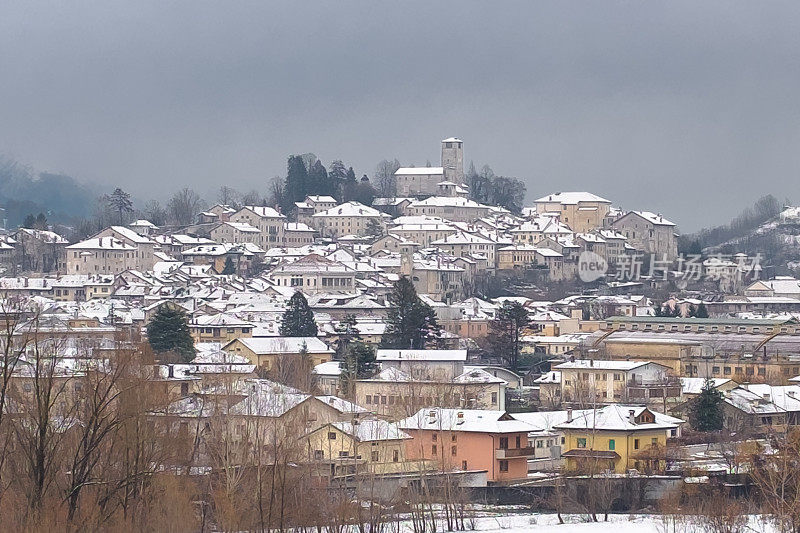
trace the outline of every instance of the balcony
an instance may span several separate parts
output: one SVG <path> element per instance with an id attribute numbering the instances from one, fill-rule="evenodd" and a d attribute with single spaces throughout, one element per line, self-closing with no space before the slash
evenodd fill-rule
<path id="1" fill-rule="evenodd" d="M 500 449 L 495 450 L 495 459 L 505 459 L 521 457 L 530 457 L 535 455 L 535 447 L 522 447 L 524 448 Z"/>

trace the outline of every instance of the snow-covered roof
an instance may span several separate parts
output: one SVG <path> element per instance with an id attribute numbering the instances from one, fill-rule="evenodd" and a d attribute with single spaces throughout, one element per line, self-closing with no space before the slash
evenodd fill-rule
<path id="1" fill-rule="evenodd" d="M 632 406 L 612 404 L 600 408 L 586 411 L 573 416 L 573 420 L 564 422 L 556 425 L 555 429 L 602 430 L 625 431 L 659 429 L 675 429 L 684 421 L 680 419 L 652 411 L 642 406 Z M 654 422 L 636 422 L 636 420 L 644 411 L 649 411 L 654 417 Z M 632 414 L 634 421 L 630 420 Z"/>
<path id="2" fill-rule="evenodd" d="M 336 199 L 334 197 L 325 195 L 310 195 L 306 197 L 306 200 L 315 203 L 336 203 Z"/>
<path id="3" fill-rule="evenodd" d="M 682 389 L 682 394 L 700 394 L 707 380 L 706 378 L 696 377 L 680 377 Z M 732 382 L 729 378 L 711 378 L 712 386 L 716 388 Z"/>
<path id="4" fill-rule="evenodd" d="M 411 438 L 408 434 L 401 431 L 397 424 L 388 422 L 384 420 L 360 420 L 357 422 L 335 422 L 330 424 L 339 430 L 361 442 L 381 441 L 392 440 L 402 440 Z"/>
<path id="5" fill-rule="evenodd" d="M 130 245 L 114 237 L 99 237 L 88 239 L 66 247 L 67 249 L 78 250 L 94 250 L 117 251 L 135 251 L 136 247 Z"/>
<path id="6" fill-rule="evenodd" d="M 663 217 L 662 215 L 646 211 L 633 211 L 633 212 L 646 220 L 654 225 L 673 226 L 677 225 Z"/>
<path id="7" fill-rule="evenodd" d="M 323 376 L 340 376 L 342 372 L 339 361 L 329 361 L 316 365 L 312 370 L 312 374 Z"/>
<path id="8" fill-rule="evenodd" d="M 398 422 L 400 428 L 406 430 L 432 430 L 455 431 L 499 434 L 508 433 L 530 432 L 537 429 L 529 424 L 517 419 L 503 411 L 495 410 L 451 409 L 434 407 L 422 409 L 412 416 Z"/>
<path id="9" fill-rule="evenodd" d="M 397 169 L 394 174 L 397 175 L 440 175 L 444 173 L 443 167 L 402 167 Z"/>
<path id="10" fill-rule="evenodd" d="M 287 222 L 283 225 L 286 231 L 304 232 L 315 232 L 315 230 L 304 223 L 298 222 Z"/>
<path id="11" fill-rule="evenodd" d="M 246 222 L 235 222 L 227 221 L 222 223 L 218 227 L 224 226 L 228 226 L 233 228 L 238 231 L 248 233 L 260 233 L 259 229 Z"/>
<path id="12" fill-rule="evenodd" d="M 552 367 L 559 370 L 582 369 L 606 370 L 615 371 L 629 371 L 647 365 L 656 363 L 629 361 L 605 360 L 576 360 L 563 363 Z"/>
<path id="13" fill-rule="evenodd" d="M 508 382 L 480 368 L 472 368 L 467 370 L 460 375 L 455 377 L 452 381 L 453 383 L 462 384 L 508 384 Z"/>
<path id="14" fill-rule="evenodd" d="M 376 351 L 376 359 L 379 361 L 466 361 L 467 355 L 467 350 L 437 350 L 433 349 L 427 350 L 411 350 L 381 349 Z"/>
<path id="15" fill-rule="evenodd" d="M 318 218 L 337 217 L 382 217 L 385 215 L 378 210 L 355 201 L 350 201 L 312 215 L 312 217 Z"/>
<path id="16" fill-rule="evenodd" d="M 320 395 L 315 398 L 343 414 L 365 414 L 369 412 L 368 410 L 350 401 L 331 395 Z"/>
<path id="17" fill-rule="evenodd" d="M 488 209 L 490 207 L 466 198 L 455 196 L 432 196 L 426 199 L 412 202 L 409 207 L 454 207 L 463 208 L 467 207 Z"/>
<path id="18" fill-rule="evenodd" d="M 251 338 L 239 338 L 231 342 L 239 341 L 252 351 L 257 355 L 285 353 L 290 354 L 300 353 L 301 350 L 305 349 L 307 353 L 334 353 L 326 344 L 316 337 L 253 337 Z M 226 349 L 231 343 L 225 346 Z"/>
<path id="19" fill-rule="evenodd" d="M 537 203 L 559 203 L 568 205 L 581 203 L 582 202 L 588 202 L 611 203 L 610 201 L 589 192 L 558 192 L 540 198 L 534 201 Z"/>

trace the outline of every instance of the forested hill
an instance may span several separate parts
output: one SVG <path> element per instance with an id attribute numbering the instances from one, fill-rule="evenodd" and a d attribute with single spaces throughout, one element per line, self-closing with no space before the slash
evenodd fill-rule
<path id="1" fill-rule="evenodd" d="M 7 158 L 0 157 L 0 207 L 6 208 L 7 227 L 16 227 L 29 214 L 45 213 L 51 223 L 68 223 L 90 216 L 98 193 L 91 190 L 88 186 L 69 176 L 44 172 L 37 173 L 29 167 Z"/>

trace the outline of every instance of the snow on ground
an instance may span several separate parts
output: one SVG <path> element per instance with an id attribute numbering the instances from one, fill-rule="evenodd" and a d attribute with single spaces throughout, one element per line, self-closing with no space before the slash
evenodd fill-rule
<path id="1" fill-rule="evenodd" d="M 553 514 L 519 514 L 480 516 L 474 519 L 474 530 L 469 523 L 467 529 L 482 533 L 589 533 L 605 532 L 610 533 L 702 533 L 709 531 L 702 524 L 681 518 L 674 520 L 657 515 L 609 515 L 609 522 L 588 522 L 586 515 L 563 515 L 565 523 L 559 525 L 557 516 Z M 771 533 L 777 531 L 770 526 L 761 522 L 758 517 L 750 516 L 747 531 Z M 411 531 L 410 523 L 405 525 L 401 530 Z M 599 514 L 598 519 L 602 520 L 603 516 Z"/>

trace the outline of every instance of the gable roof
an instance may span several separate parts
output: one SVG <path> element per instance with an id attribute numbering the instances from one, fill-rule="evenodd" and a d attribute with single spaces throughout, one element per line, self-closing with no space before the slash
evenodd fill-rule
<path id="1" fill-rule="evenodd" d="M 535 431 L 537 428 L 526 422 L 516 419 L 504 411 L 494 410 L 450 409 L 434 407 L 422 409 L 412 416 L 398 422 L 400 428 L 406 430 L 431 430 L 454 431 L 498 434 L 528 432 Z"/>
<path id="2" fill-rule="evenodd" d="M 239 338 L 232 341 L 223 346 L 223 349 L 227 349 L 234 342 L 240 342 L 250 350 L 257 355 L 274 354 L 295 354 L 300 352 L 304 346 L 307 352 L 311 354 L 318 353 L 334 353 L 326 344 L 316 337 L 252 337 L 250 338 Z"/>
<path id="3" fill-rule="evenodd" d="M 558 192 L 540 198 L 534 201 L 537 203 L 559 203 L 568 205 L 577 204 L 583 202 L 595 202 L 612 204 L 610 201 L 589 192 Z"/>
<path id="4" fill-rule="evenodd" d="M 680 419 L 652 411 L 642 406 L 630 406 L 615 404 L 611 404 L 598 409 L 588 410 L 575 416 L 572 421 L 568 421 L 555 425 L 555 429 L 600 430 L 625 431 L 659 429 L 675 429 L 684 421 Z M 630 418 L 631 414 L 635 419 L 640 417 L 646 410 L 654 416 L 654 423 L 641 423 L 631 422 Z"/>

